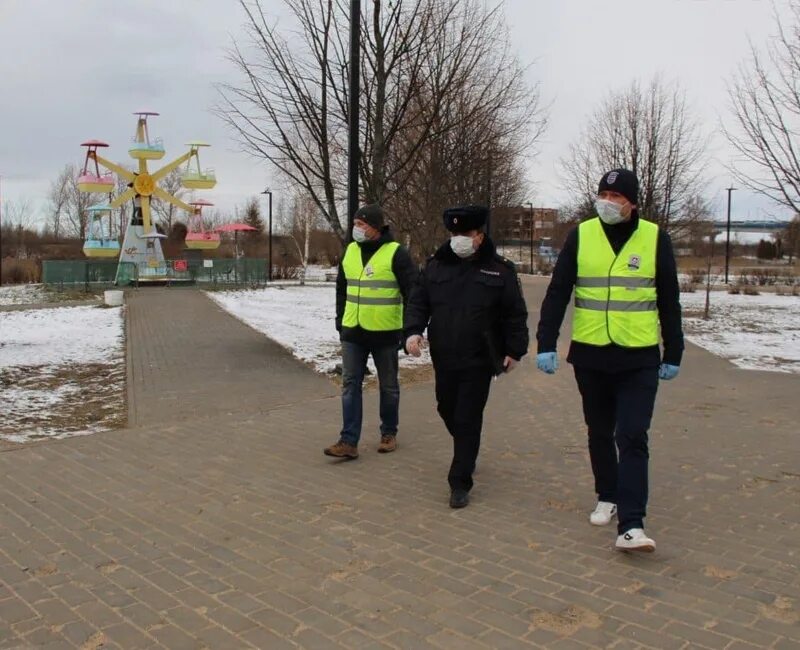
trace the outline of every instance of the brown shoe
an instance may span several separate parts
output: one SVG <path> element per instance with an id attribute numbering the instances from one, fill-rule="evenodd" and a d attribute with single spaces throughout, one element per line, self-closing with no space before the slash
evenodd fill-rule
<path id="1" fill-rule="evenodd" d="M 387 453 L 395 451 L 397 448 L 396 435 L 381 435 L 381 441 L 377 449 L 378 453 Z"/>
<path id="2" fill-rule="evenodd" d="M 357 446 L 348 444 L 340 439 L 338 442 L 324 449 L 324 455 L 342 458 L 355 459 L 359 457 Z"/>

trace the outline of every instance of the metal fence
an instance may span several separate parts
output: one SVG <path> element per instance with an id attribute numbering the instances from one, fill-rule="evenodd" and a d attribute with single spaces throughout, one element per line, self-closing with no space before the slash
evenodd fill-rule
<path id="1" fill-rule="evenodd" d="M 47 260 L 42 262 L 42 284 L 61 287 L 77 287 L 82 286 L 87 290 L 91 287 L 113 286 L 119 272 L 120 277 L 125 281 L 120 284 L 130 284 L 134 282 L 137 274 L 136 264 L 128 262 L 121 263 L 116 260 Z"/>
<path id="2" fill-rule="evenodd" d="M 77 287 L 82 286 L 87 290 L 92 287 L 113 286 L 137 286 L 145 284 L 192 284 L 250 286 L 261 286 L 266 284 L 268 279 L 268 263 L 266 259 L 256 258 L 233 259 L 165 260 L 162 264 L 122 262 L 115 260 L 96 260 L 42 261 L 42 281 L 44 285 Z"/>

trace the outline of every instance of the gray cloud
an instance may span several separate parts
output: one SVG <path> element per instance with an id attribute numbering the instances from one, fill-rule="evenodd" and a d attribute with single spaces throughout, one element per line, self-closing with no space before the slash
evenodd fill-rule
<path id="1" fill-rule="evenodd" d="M 241 153 L 222 123 L 210 111 L 217 99 L 214 83 L 230 79 L 234 72 L 224 55 L 233 38 L 241 39 L 242 12 L 235 0 L 0 0 L 0 169 L 5 197 L 40 200 L 63 164 L 81 159 L 80 141 L 96 136 L 111 143 L 110 157 L 124 162 L 135 124 L 131 112 L 145 107 L 163 113 L 151 123 L 154 134 L 164 136 L 168 157 L 180 155 L 187 140 L 199 138 L 213 143 L 203 162 L 216 168 L 220 182 L 208 196 L 226 211 L 262 189 L 269 181 L 267 168 Z M 565 197 L 557 173 L 557 163 L 599 98 L 610 88 L 627 85 L 633 78 L 648 79 L 656 72 L 681 81 L 695 110 L 710 134 L 716 129 L 718 116 L 726 113 L 725 81 L 748 52 L 748 36 L 757 43 L 766 41 L 773 28 L 770 3 L 756 0 L 608 0 L 552 0 L 548 1 L 508 0 L 505 6 L 514 44 L 525 62 L 534 62 L 530 72 L 531 83 L 539 81 L 545 99 L 553 102 L 550 127 L 528 174 L 536 186 L 537 204 L 557 204 Z M 729 180 L 723 166 L 732 154 L 726 142 L 714 137 L 709 194 L 719 198 Z M 736 195 L 737 216 L 781 214 L 765 201 L 743 191 Z M 776 7 L 785 12 L 785 0 Z"/>

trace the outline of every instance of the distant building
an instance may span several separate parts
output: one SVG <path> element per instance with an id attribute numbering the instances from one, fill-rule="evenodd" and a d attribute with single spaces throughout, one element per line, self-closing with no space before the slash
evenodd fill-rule
<path id="1" fill-rule="evenodd" d="M 528 244 L 532 241 L 535 248 L 545 245 L 550 245 L 555 235 L 559 217 L 559 210 L 552 208 L 547 208 L 523 206 L 515 207 L 501 207 L 492 209 L 492 237 L 496 242 L 508 244 Z"/>

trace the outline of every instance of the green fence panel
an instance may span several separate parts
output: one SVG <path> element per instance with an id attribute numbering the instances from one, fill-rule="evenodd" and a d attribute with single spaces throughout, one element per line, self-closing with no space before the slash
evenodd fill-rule
<path id="1" fill-rule="evenodd" d="M 219 284 L 249 286 L 266 284 L 268 277 L 268 265 L 266 259 L 257 258 L 221 259 L 170 259 L 156 265 L 146 263 L 120 262 L 116 260 L 60 260 L 42 261 L 42 282 L 47 285 L 116 285 L 120 286 L 135 285 L 153 282 L 168 284 L 175 283 Z"/>

